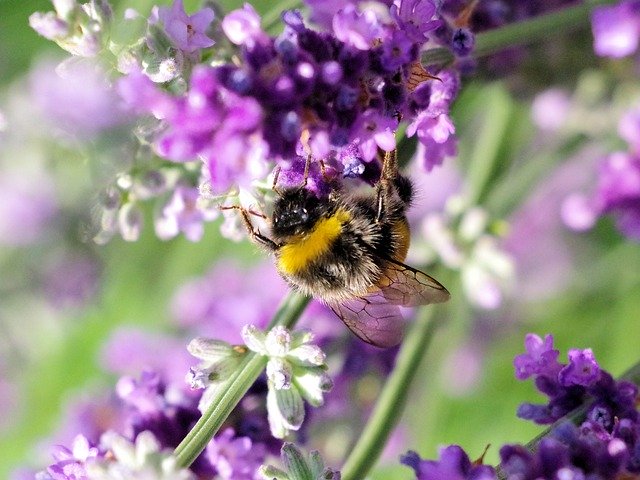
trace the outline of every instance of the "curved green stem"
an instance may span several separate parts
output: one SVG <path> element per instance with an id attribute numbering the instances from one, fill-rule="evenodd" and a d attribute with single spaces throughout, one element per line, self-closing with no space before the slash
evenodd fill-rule
<path id="1" fill-rule="evenodd" d="M 362 480 L 376 462 L 404 409 L 407 399 L 409 388 L 417 373 L 419 364 L 428 348 L 430 342 L 434 335 L 438 324 L 431 319 L 433 312 L 433 307 L 425 311 L 424 315 L 414 323 L 413 327 L 408 333 L 398 355 L 395 368 L 387 380 L 369 420 L 341 470 L 342 480 Z"/>
<path id="2" fill-rule="evenodd" d="M 229 415 L 261 373 L 266 366 L 267 357 L 249 352 L 240 366 L 237 373 L 221 385 L 217 390 L 208 409 L 204 413 L 184 439 L 174 451 L 178 465 L 183 468 L 188 467 L 198 457 Z M 289 328 L 293 327 L 311 299 L 291 292 L 285 299 L 268 328 L 270 329 L 277 325 L 281 325 Z"/>
<path id="3" fill-rule="evenodd" d="M 588 0 L 581 4 L 555 11 L 523 21 L 510 24 L 478 34 L 476 38 L 476 44 L 473 54 L 473 58 L 480 58 L 500 51 L 509 47 L 527 45 L 573 29 L 587 25 L 592 11 L 596 6 L 615 3 L 611 0 Z M 423 65 L 440 65 L 449 63 L 454 57 L 448 48 L 435 48 L 424 52 L 422 59 Z"/>

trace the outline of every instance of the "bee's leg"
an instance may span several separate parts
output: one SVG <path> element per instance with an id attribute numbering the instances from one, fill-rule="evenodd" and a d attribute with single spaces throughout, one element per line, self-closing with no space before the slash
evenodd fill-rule
<path id="1" fill-rule="evenodd" d="M 311 154 L 308 154 L 306 159 L 305 161 L 305 165 L 303 175 L 303 179 L 302 183 L 299 188 L 299 190 L 306 188 L 308 181 L 311 159 L 312 158 Z"/>
<path id="2" fill-rule="evenodd" d="M 396 150 L 389 152 L 385 152 L 380 179 L 376 186 L 377 192 L 377 207 L 376 222 L 380 222 L 384 215 L 390 199 L 395 189 L 395 184 L 398 177 Z"/>
<path id="3" fill-rule="evenodd" d="M 231 205 L 229 206 L 220 206 L 220 210 L 239 210 L 240 212 L 243 223 L 251 240 L 259 244 L 264 246 L 271 251 L 275 251 L 279 249 L 279 245 L 269 238 L 261 234 L 259 230 L 254 227 L 249 217 L 249 213 L 263 218 L 267 218 L 263 214 L 245 209 L 244 207 L 236 205 Z"/>

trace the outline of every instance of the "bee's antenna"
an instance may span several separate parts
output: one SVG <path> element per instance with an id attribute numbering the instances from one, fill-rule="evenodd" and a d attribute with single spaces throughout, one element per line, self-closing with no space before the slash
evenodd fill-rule
<path id="1" fill-rule="evenodd" d="M 307 185 L 310 167 L 311 159 L 312 158 L 311 154 L 308 154 L 305 162 L 305 166 L 303 176 L 303 182 L 301 188 L 305 188 Z"/>
<path id="2" fill-rule="evenodd" d="M 272 186 L 272 190 L 277 194 L 282 197 L 282 192 L 277 186 L 277 184 L 281 168 L 280 166 L 277 166 L 274 172 L 274 176 Z"/>

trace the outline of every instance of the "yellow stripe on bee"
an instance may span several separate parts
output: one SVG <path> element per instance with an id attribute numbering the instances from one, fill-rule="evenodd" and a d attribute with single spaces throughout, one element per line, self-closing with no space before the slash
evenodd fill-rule
<path id="1" fill-rule="evenodd" d="M 350 214 L 344 210 L 337 210 L 333 215 L 327 218 L 323 218 L 318 221 L 310 233 L 284 245 L 280 248 L 278 260 L 278 269 L 284 273 L 291 275 L 299 272 L 307 268 L 308 264 L 312 262 L 328 251 L 341 233 L 343 224 L 350 220 Z"/>

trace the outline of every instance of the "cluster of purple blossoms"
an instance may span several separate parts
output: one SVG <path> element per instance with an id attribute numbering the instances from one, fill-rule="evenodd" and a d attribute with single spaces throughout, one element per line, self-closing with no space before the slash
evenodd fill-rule
<path id="1" fill-rule="evenodd" d="M 236 46 L 226 54 L 237 60 L 216 62 L 216 66 L 197 65 L 190 76 L 188 90 L 182 95 L 174 96 L 159 88 L 139 71 L 133 71 L 119 82 L 120 95 L 137 111 L 152 114 L 165 126 L 154 140 L 155 151 L 163 158 L 180 162 L 200 159 L 204 161 L 207 180 L 215 193 L 223 193 L 236 185 L 245 186 L 267 175 L 268 160 L 274 160 L 286 170 L 304 162 L 307 155 L 324 162 L 327 171 L 351 177 L 363 172 L 365 164 L 374 160 L 378 149 L 389 151 L 396 147 L 395 133 L 401 120 L 409 122 L 408 135 L 415 135 L 426 148 L 425 161 L 428 167 L 439 164 L 445 156 L 455 154 L 454 127 L 448 116 L 449 108 L 459 89 L 458 75 L 453 71 L 427 73 L 418 61 L 419 50 L 431 39 L 438 39 L 432 33 L 444 24 L 434 1 L 401 0 L 390 7 L 382 3 L 363 7 L 350 3 L 335 11 L 330 31 L 320 32 L 307 27 L 298 11 L 283 13 L 284 31 L 274 38 L 260 29 L 260 18 L 250 5 L 230 13 L 221 20 L 221 27 L 228 40 Z"/>
<path id="2" fill-rule="evenodd" d="M 156 450 L 170 453 L 183 439 L 199 417 L 198 403 L 200 399 L 200 392 L 188 389 L 184 382 L 167 382 L 158 373 L 147 370 L 138 378 L 122 376 L 116 387 L 117 398 L 108 404 L 94 402 L 82 408 L 83 422 L 77 426 L 81 431 L 75 438 L 70 449 L 60 446 L 52 451 L 55 462 L 40 473 L 38 478 L 44 480 L 73 480 L 85 478 L 112 478 L 100 476 L 100 469 L 109 468 L 109 463 L 117 452 L 112 441 L 114 435 L 131 444 L 150 441 Z M 262 442 L 268 431 L 268 427 L 261 428 L 258 422 L 251 422 L 251 417 L 256 415 L 240 405 L 221 431 L 189 468 L 190 475 L 184 478 L 212 478 L 253 480 L 269 449 L 276 453 L 278 446 Z M 121 468 L 125 467 L 123 459 L 116 458 Z M 249 399 L 255 392 L 249 392 Z M 179 478 L 170 476 L 165 478 Z"/>
<path id="3" fill-rule="evenodd" d="M 609 154 L 601 162 L 599 166 L 595 191 L 589 195 L 581 193 L 575 193 L 566 198 L 562 208 L 563 221 L 571 228 L 578 231 L 588 230 L 593 227 L 600 216 L 611 214 L 615 218 L 617 227 L 625 236 L 636 241 L 640 240 L 640 131 L 640 108 L 636 107 L 625 114 L 621 119 L 618 126 L 618 134 L 628 143 L 629 147 L 627 151 L 617 151 Z"/>
<path id="4" fill-rule="evenodd" d="M 525 341 L 526 352 L 513 359 L 517 378 L 522 380 L 533 377 L 537 388 L 550 398 L 547 405 L 522 404 L 517 416 L 540 423 L 554 423 L 580 406 L 585 406 L 584 420 L 578 427 L 568 420 L 559 424 L 532 450 L 520 445 L 505 445 L 500 450 L 500 475 L 491 467 L 482 464 L 482 459 L 472 463 L 467 455 L 458 445 L 441 449 L 439 461 L 422 460 L 416 452 L 410 452 L 401 458 L 401 462 L 414 469 L 418 480 L 495 480 L 500 477 L 508 480 L 560 479 L 583 480 L 615 480 L 640 478 L 640 413 L 638 409 L 638 387 L 631 382 L 614 380 L 610 374 L 600 368 L 590 349 L 570 349 L 568 365 L 557 362 L 559 351 L 553 348 L 553 337 L 549 334 L 543 339 L 533 334 L 528 334 Z"/>

